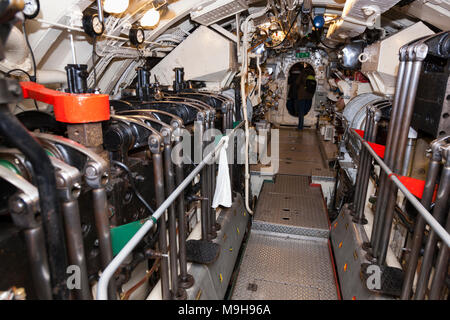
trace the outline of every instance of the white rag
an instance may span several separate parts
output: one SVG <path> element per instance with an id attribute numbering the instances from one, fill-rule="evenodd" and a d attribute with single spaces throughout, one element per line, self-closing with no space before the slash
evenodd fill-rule
<path id="1" fill-rule="evenodd" d="M 226 149 L 228 146 L 228 142 L 227 140 L 222 148 L 221 148 L 219 156 L 219 165 L 218 172 L 216 180 L 216 187 L 214 197 L 213 196 L 212 208 L 216 208 L 220 205 L 226 207 L 231 207 L 232 203 L 231 187 L 227 157 Z"/>

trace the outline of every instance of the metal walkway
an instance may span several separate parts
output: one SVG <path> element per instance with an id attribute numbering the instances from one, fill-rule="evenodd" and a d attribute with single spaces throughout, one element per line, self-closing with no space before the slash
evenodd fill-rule
<path id="1" fill-rule="evenodd" d="M 329 240 L 330 227 L 326 207 L 320 186 L 311 184 L 311 177 L 305 174 L 297 175 L 278 174 L 272 182 L 266 181 L 263 185 L 253 219 L 252 227 L 232 295 L 233 300 L 247 299 L 252 300 L 338 300 L 339 296 Z M 289 153 L 290 161 L 300 167 L 314 163 L 320 167 L 325 162 L 319 148 L 314 131 L 308 130 L 301 132 L 283 129 L 280 132 L 280 140 L 292 147 L 280 147 L 280 159 L 286 158 L 285 152 Z"/>

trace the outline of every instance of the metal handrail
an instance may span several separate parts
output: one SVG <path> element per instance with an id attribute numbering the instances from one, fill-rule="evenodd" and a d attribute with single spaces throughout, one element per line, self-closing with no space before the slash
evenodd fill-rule
<path id="1" fill-rule="evenodd" d="M 397 177 L 396 175 L 383 161 L 375 152 L 367 142 L 357 134 L 355 130 L 351 129 L 352 134 L 356 136 L 367 149 L 380 166 L 385 172 L 390 180 L 392 180 L 410 202 L 436 233 L 449 248 L 450 246 L 450 235 L 431 214 L 403 184 Z"/>
<path id="2" fill-rule="evenodd" d="M 230 136 L 238 129 L 243 126 L 244 122 L 242 122 L 225 136 L 223 136 L 213 151 L 208 154 L 183 181 L 167 198 L 155 212 L 142 226 L 103 271 L 98 282 L 96 299 L 99 300 L 107 300 L 108 295 L 107 294 L 108 285 L 112 276 L 131 252 L 139 243 L 162 215 L 169 206 L 177 199 L 180 194 L 204 167 L 221 149 L 228 141 Z"/>

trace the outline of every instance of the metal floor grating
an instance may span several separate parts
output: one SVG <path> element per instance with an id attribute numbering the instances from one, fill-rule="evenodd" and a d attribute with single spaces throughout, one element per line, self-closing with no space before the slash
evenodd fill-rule
<path id="1" fill-rule="evenodd" d="M 320 142 L 317 135 L 316 130 L 306 129 L 300 132 L 290 129 L 283 128 L 279 130 L 279 154 L 271 156 L 279 160 L 278 174 L 306 176 L 311 176 L 315 172 L 325 171 L 328 169 L 320 148 Z M 259 163 L 257 164 L 251 165 L 251 172 L 259 172 L 259 170 L 265 166 Z M 268 150 L 268 154 L 271 154 L 271 145 L 269 142 Z"/>
<path id="2" fill-rule="evenodd" d="M 239 272 L 231 300 L 333 300 L 338 299 L 337 289 L 333 271 L 333 266 L 330 256 L 329 248 L 327 239 L 313 238 L 294 238 L 287 235 L 271 235 L 253 230 L 248 241 L 244 257 Z"/>
<path id="3" fill-rule="evenodd" d="M 264 182 L 253 218 L 252 227 L 231 298 L 235 300 L 333 300 L 339 297 L 331 254 L 328 240 L 330 229 L 326 207 L 321 188 L 310 184 L 314 172 L 329 170 L 324 165 L 323 156 L 319 147 L 316 133 L 312 130 L 297 131 L 293 130 L 280 129 L 280 169 L 273 182 Z"/>

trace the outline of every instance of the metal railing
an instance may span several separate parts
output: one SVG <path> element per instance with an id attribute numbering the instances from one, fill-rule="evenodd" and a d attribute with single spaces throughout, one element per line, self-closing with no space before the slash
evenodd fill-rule
<path id="1" fill-rule="evenodd" d="M 154 213 L 142 226 L 115 257 L 103 271 L 98 282 L 96 300 L 107 300 L 108 295 L 107 292 L 109 282 L 116 271 L 132 251 L 144 237 L 151 228 L 156 224 L 158 220 L 183 191 L 208 163 L 213 157 L 215 158 L 220 150 L 228 143 L 229 137 L 233 135 L 236 131 L 238 129 L 242 127 L 245 121 L 243 121 L 219 141 L 216 147 L 206 156 L 203 159 L 195 168 L 171 194 L 166 199 Z"/>
<path id="2" fill-rule="evenodd" d="M 362 138 L 351 128 L 351 132 L 360 140 L 362 144 L 369 152 L 373 158 L 380 166 L 382 170 L 386 173 L 388 177 L 398 188 L 405 196 L 429 225 L 437 234 L 448 247 L 450 247 L 450 235 L 432 215 L 417 199 L 407 188 L 400 180 L 397 176 L 383 161 L 376 153 L 368 143 Z"/>

